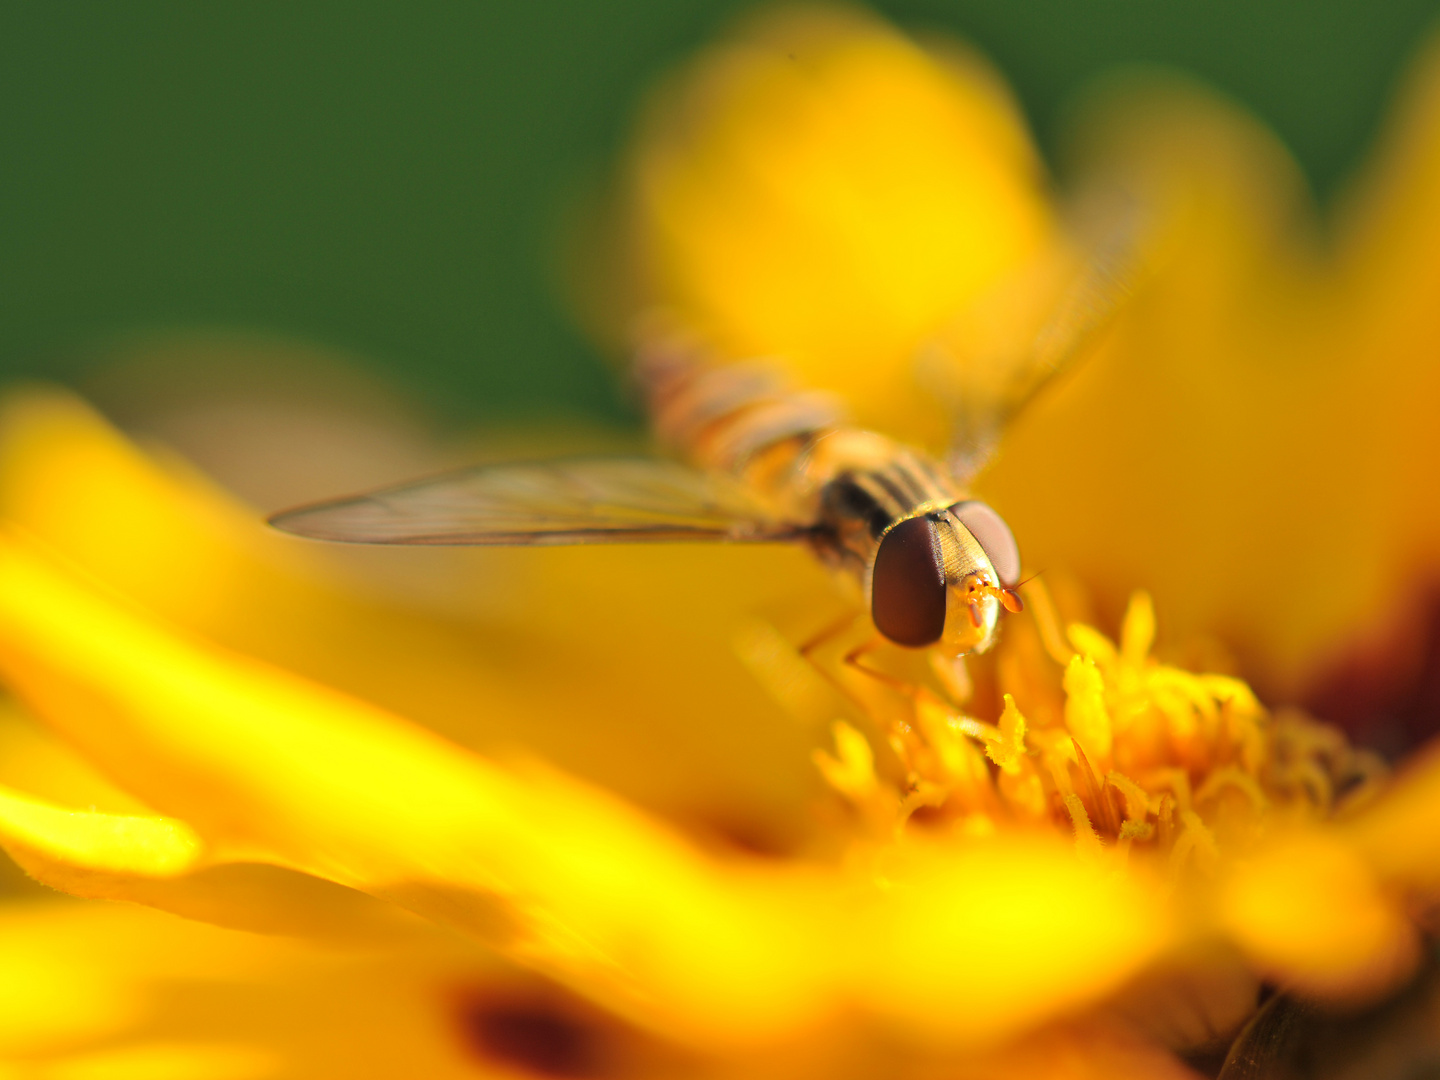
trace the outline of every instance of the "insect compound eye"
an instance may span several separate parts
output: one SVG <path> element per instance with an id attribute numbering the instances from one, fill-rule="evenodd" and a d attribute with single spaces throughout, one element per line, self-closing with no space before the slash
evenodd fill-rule
<path id="1" fill-rule="evenodd" d="M 877 629 L 888 639 L 903 646 L 920 647 L 933 644 L 942 638 L 946 614 L 946 588 L 940 541 L 935 523 L 923 516 L 902 521 L 884 535 L 877 550 L 872 575 L 872 616 Z"/>
<path id="2" fill-rule="evenodd" d="M 1017 544 L 1009 527 L 994 510 L 982 502 L 972 500 L 958 503 L 950 508 L 950 513 L 969 531 L 985 552 L 1004 586 L 1013 587 L 1019 579 L 1021 562 Z"/>

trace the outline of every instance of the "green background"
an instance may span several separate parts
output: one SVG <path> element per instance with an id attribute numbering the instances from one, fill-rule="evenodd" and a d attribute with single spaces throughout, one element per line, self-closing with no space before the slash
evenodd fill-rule
<path id="1" fill-rule="evenodd" d="M 0 373 L 80 377 L 88 344 L 116 333 L 179 326 L 260 328 L 353 350 L 458 417 L 513 415 L 558 409 L 614 415 L 623 408 L 605 370 L 566 318 L 553 286 L 546 253 L 563 198 L 612 153 L 646 84 L 746 5 L 708 0 L 509 0 L 503 3 L 11 3 L 0 17 Z M 1323 198 L 1361 160 L 1391 93 L 1438 11 L 1433 0 L 906 0 L 878 6 L 905 26 L 954 30 L 976 41 L 1010 76 L 1045 145 L 1049 145 L 1068 96 L 1097 72 L 1129 60 L 1169 63 L 1201 76 L 1249 105 L 1282 134 Z"/>

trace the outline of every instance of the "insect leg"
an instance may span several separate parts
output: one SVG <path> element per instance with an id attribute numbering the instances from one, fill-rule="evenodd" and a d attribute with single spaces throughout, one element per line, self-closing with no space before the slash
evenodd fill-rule
<path id="1" fill-rule="evenodd" d="M 916 685 L 864 662 L 865 658 L 887 643 L 863 614 L 856 610 L 827 626 L 799 647 L 800 655 L 849 701 L 882 730 L 892 734 L 913 729 L 915 709 L 924 691 Z M 855 638 L 857 627 L 863 627 L 863 637 Z"/>
<path id="2" fill-rule="evenodd" d="M 861 663 L 862 659 L 874 652 L 885 644 L 885 640 L 879 633 L 873 633 L 865 640 L 847 652 L 841 661 L 850 669 L 877 681 L 895 691 L 912 698 L 916 697 L 920 688 L 897 677 Z"/>

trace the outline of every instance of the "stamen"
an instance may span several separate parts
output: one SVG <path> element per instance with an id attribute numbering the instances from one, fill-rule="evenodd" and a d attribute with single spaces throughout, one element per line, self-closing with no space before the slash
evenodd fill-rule
<path id="1" fill-rule="evenodd" d="M 1120 840 L 1139 840 L 1143 842 L 1151 840 L 1155 834 L 1155 826 L 1151 823 L 1133 820 L 1127 820 L 1122 824 L 1119 836 Z"/>
<path id="2" fill-rule="evenodd" d="M 1032 581 L 1027 609 L 1035 618 L 1002 638 L 995 660 L 964 657 L 956 664 L 983 664 L 968 709 L 982 707 L 992 687 L 1003 706 L 992 715 L 969 716 L 934 691 L 896 676 L 887 691 L 898 700 L 881 712 L 865 705 L 904 768 L 903 786 L 881 777 L 865 739 L 849 725 L 835 726 L 835 753 L 815 755 L 826 781 L 880 828 L 872 836 L 896 837 L 912 810 L 953 843 L 966 843 L 979 833 L 1046 826 L 1072 832 L 1081 855 L 1111 860 L 1148 859 L 1169 866 L 1172 879 L 1213 869 L 1229 845 L 1265 826 L 1267 815 L 1325 817 L 1333 812 L 1337 794 L 1374 789 L 1375 767 L 1336 730 L 1289 711 L 1272 718 L 1243 682 L 1228 676 L 1198 674 L 1161 663 L 1148 654 L 1154 637 L 1153 607 L 1142 594 L 1130 604 L 1119 646 L 1093 628 L 1073 623 L 1062 636 L 1060 619 L 1044 590 Z M 968 598 L 972 622 L 981 625 L 979 595 L 1012 596 L 1015 590 L 975 580 Z M 938 680 L 969 690 L 969 677 Z"/>
<path id="3" fill-rule="evenodd" d="M 1096 823 L 1108 833 L 1117 833 L 1119 829 L 1119 822 L 1113 819 L 1112 808 L 1108 800 L 1103 797 L 1101 785 L 1097 781 L 1095 774 L 1081 744 L 1077 740 L 1075 748 L 1079 763 L 1078 768 L 1085 787 L 1085 793 L 1090 803 L 1095 809 Z"/>
<path id="4" fill-rule="evenodd" d="M 874 767 L 874 755 L 868 742 L 862 734 L 844 720 L 836 720 L 831 728 L 836 750 L 835 756 L 817 747 L 813 752 L 813 760 L 828 783 L 834 788 L 858 802 L 871 798 L 879 784 Z"/>
<path id="5" fill-rule="evenodd" d="M 1171 850 L 1170 867 L 1172 880 L 1178 877 L 1190 857 L 1202 871 L 1208 873 L 1213 869 L 1219 858 L 1219 849 L 1213 833 L 1204 823 L 1198 814 L 1193 811 L 1183 811 L 1180 816 L 1184 829 Z"/>
<path id="6" fill-rule="evenodd" d="M 1020 762 L 1025 752 L 1026 721 L 1019 711 L 1011 695 L 1005 694 L 1004 707 L 996 733 L 984 737 L 986 754 L 1001 770 L 1011 775 L 1017 775 L 1020 770 Z"/>
<path id="7" fill-rule="evenodd" d="M 1122 623 L 1120 651 L 1127 662 L 1138 665 L 1144 662 L 1153 643 L 1155 631 L 1155 618 L 1153 604 L 1148 593 L 1141 591 L 1133 594 Z"/>
<path id="8" fill-rule="evenodd" d="M 1184 769 L 1171 767 L 1158 769 L 1149 774 L 1147 778 L 1149 788 L 1168 788 L 1174 803 L 1181 812 L 1189 812 L 1191 807 L 1191 787 L 1188 773 Z"/>
<path id="9" fill-rule="evenodd" d="M 1126 803 L 1126 815 L 1129 822 L 1145 822 L 1149 808 L 1149 801 L 1143 788 L 1132 779 L 1112 769 L 1106 776 L 1106 784 L 1120 792 Z"/>
<path id="10" fill-rule="evenodd" d="M 1194 797 L 1197 804 L 1204 803 L 1211 799 L 1224 787 L 1231 787 L 1243 793 L 1256 811 L 1266 810 L 1268 802 L 1255 778 L 1244 773 L 1234 766 L 1225 766 L 1213 771 L 1206 780 L 1195 793 Z"/>
<path id="11" fill-rule="evenodd" d="M 1070 817 L 1074 832 L 1077 852 L 1083 856 L 1098 857 L 1102 852 L 1100 840 L 1091 822 L 1081 799 L 1072 792 L 1063 796 L 1064 805 Z"/>
<path id="12" fill-rule="evenodd" d="M 479 998 L 463 1002 L 459 1018 L 466 1043 L 488 1064 L 504 1069 L 551 1077 L 586 1077 L 595 1075 L 604 1065 L 600 1032 L 545 1001 L 509 1001 Z"/>

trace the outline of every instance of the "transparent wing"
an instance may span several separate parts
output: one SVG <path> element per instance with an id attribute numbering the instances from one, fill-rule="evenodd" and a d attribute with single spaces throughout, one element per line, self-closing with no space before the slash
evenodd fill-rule
<path id="1" fill-rule="evenodd" d="M 739 484 L 659 459 L 595 458 L 546 462 L 485 465 L 371 493 L 297 508 L 273 515 L 271 524 L 286 532 L 315 539 L 357 543 L 412 545 L 545 545 L 648 541 L 777 541 L 797 539 L 805 534 L 805 527 L 775 520 Z"/>
<path id="2" fill-rule="evenodd" d="M 971 477 L 990 459 L 1005 428 L 1049 381 L 1081 359 L 1128 298 L 1142 274 L 1147 215 L 1139 199 L 1111 193 L 1102 207 L 1087 206 L 1076 252 L 1011 285 L 1011 294 L 986 299 L 989 307 L 1015 315 L 1009 324 L 983 313 L 961 322 L 920 357 L 921 375 L 950 407 L 953 425 L 949 464 L 961 480 Z M 1027 313 L 1026 304 L 1041 306 Z"/>

